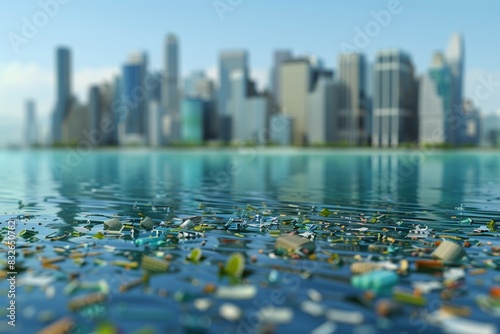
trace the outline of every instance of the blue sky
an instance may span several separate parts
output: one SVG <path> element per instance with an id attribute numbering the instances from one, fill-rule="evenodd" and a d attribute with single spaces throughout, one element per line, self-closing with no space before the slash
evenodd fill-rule
<path id="1" fill-rule="evenodd" d="M 162 42 L 168 32 L 177 33 L 181 43 L 181 64 L 183 76 L 194 69 L 207 69 L 211 75 L 215 73 L 218 52 L 222 49 L 245 48 L 250 52 L 250 61 L 254 77 L 264 86 L 267 80 L 267 71 L 271 64 L 273 50 L 277 48 L 289 48 L 296 54 L 310 54 L 318 56 L 330 67 L 336 67 L 336 60 L 343 42 L 353 45 L 357 27 L 364 32 L 368 23 L 375 21 L 373 13 L 395 6 L 397 13 L 391 14 L 390 21 L 379 29 L 361 49 L 371 62 L 377 50 L 385 48 L 400 48 L 411 54 L 418 73 L 426 72 L 434 50 L 446 50 L 451 33 L 458 32 L 464 35 L 466 50 L 466 96 L 473 98 L 478 86 L 490 80 L 489 94 L 477 101 L 485 113 L 500 108 L 500 88 L 493 83 L 500 82 L 499 48 L 496 34 L 500 2 L 491 0 L 474 3 L 470 1 L 364 0 L 357 1 L 341 0 L 302 1 L 296 0 L 151 0 L 147 1 L 129 0 L 112 1 L 82 0 L 25 0 L 4 2 L 0 17 L 0 127 L 0 144 L 17 141 L 21 138 L 24 102 L 29 97 L 37 101 L 37 110 L 43 125 L 54 103 L 54 82 L 53 73 L 55 48 L 59 45 L 69 46 L 73 52 L 74 92 L 85 101 L 88 85 L 111 79 L 132 51 L 141 50 L 149 52 L 151 68 L 162 69 Z M 21 44 L 17 45 L 17 53 L 11 40 L 14 33 L 23 37 L 22 29 L 27 19 L 31 23 L 43 9 L 41 3 L 60 3 L 56 14 Z"/>

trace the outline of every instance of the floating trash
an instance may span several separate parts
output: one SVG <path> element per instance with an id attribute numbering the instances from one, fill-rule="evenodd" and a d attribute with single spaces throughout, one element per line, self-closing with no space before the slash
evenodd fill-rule
<path id="1" fill-rule="evenodd" d="M 228 259 L 226 263 L 223 268 L 224 274 L 235 277 L 241 277 L 244 271 L 245 267 L 245 259 L 242 253 L 233 253 Z"/>
<path id="2" fill-rule="evenodd" d="M 105 230 L 116 231 L 121 231 L 123 227 L 123 225 L 118 219 L 114 218 L 107 220 L 104 223 L 104 228 Z"/>
<path id="3" fill-rule="evenodd" d="M 237 306 L 233 304 L 229 303 L 223 303 L 219 308 L 219 315 L 224 319 L 230 321 L 236 321 L 240 319 L 243 313 L 241 309 Z"/>
<path id="4" fill-rule="evenodd" d="M 462 246 L 455 242 L 448 240 L 443 240 L 439 245 L 433 252 L 432 255 L 433 257 L 438 258 L 446 262 L 450 262 L 451 263 L 456 262 L 462 259 L 466 254 L 466 253 Z"/>
<path id="5" fill-rule="evenodd" d="M 331 321 L 348 324 L 353 325 L 358 325 L 364 322 L 364 318 L 363 314 L 359 311 L 351 311 L 336 309 L 328 309 L 326 312 L 326 318 Z"/>
<path id="6" fill-rule="evenodd" d="M 409 238 L 427 238 L 430 236 L 431 230 L 430 231 L 426 225 L 424 228 L 420 228 L 420 225 L 416 225 L 414 229 L 409 232 L 406 237 Z"/>
<path id="7" fill-rule="evenodd" d="M 297 253 L 301 255 L 308 255 L 314 253 L 316 247 L 315 243 L 305 238 L 292 234 L 288 234 L 279 237 L 276 241 L 275 245 L 276 249 L 283 249 L 290 253 Z"/>
<path id="8" fill-rule="evenodd" d="M 236 285 L 234 286 L 222 286 L 217 288 L 215 292 L 215 296 L 220 299 L 230 299 L 239 300 L 252 299 L 256 297 L 257 291 L 257 287 L 253 285 Z"/>
<path id="9" fill-rule="evenodd" d="M 383 270 L 376 270 L 360 275 L 356 275 L 351 278 L 352 285 L 358 288 L 368 290 L 372 290 L 376 292 L 379 292 L 392 287 L 398 283 L 398 276 L 395 272 L 391 271 Z"/>
<path id="10" fill-rule="evenodd" d="M 225 223 L 224 228 L 228 230 L 232 230 L 241 231 L 246 229 L 248 225 L 247 221 L 246 221 L 242 219 L 238 219 L 230 218 L 226 224 Z"/>
<path id="11" fill-rule="evenodd" d="M 68 307 L 70 311 L 77 311 L 89 306 L 96 304 L 102 303 L 106 301 L 108 297 L 107 294 L 103 293 L 92 293 L 94 294 L 89 294 L 82 296 L 77 297 L 73 299 L 68 303 Z"/>
<path id="12" fill-rule="evenodd" d="M 259 312 L 262 318 L 263 323 L 272 324 L 276 325 L 289 323 L 293 318 L 294 314 L 292 309 L 287 307 L 268 307 L 264 308 L 260 308 Z"/>
<path id="13" fill-rule="evenodd" d="M 168 261 L 145 255 L 142 257 L 141 264 L 141 269 L 142 269 L 149 272 L 167 272 L 169 268 L 170 264 Z"/>
<path id="14" fill-rule="evenodd" d="M 154 223 L 152 219 L 148 217 L 144 217 L 140 222 L 140 226 L 144 229 L 149 231 L 153 229 L 154 227 Z"/>
<path id="15" fill-rule="evenodd" d="M 65 317 L 61 319 L 60 319 L 44 328 L 36 334 L 64 334 L 71 333 L 76 326 L 74 320 L 69 317 Z"/>

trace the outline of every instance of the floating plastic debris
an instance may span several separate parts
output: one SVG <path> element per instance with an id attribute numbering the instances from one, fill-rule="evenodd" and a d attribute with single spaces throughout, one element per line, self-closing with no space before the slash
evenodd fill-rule
<path id="1" fill-rule="evenodd" d="M 358 288 L 379 292 L 388 288 L 392 288 L 394 286 L 398 283 L 398 276 L 395 272 L 391 271 L 383 270 L 376 270 L 360 275 L 356 275 L 351 278 L 352 285 Z"/>
<path id="2" fill-rule="evenodd" d="M 487 226 L 483 225 L 482 225 L 477 228 L 473 229 L 473 232 L 478 233 L 490 232 L 490 230 Z"/>
<path id="3" fill-rule="evenodd" d="M 200 261 L 202 256 L 202 250 L 199 248 L 193 248 L 187 258 L 190 261 L 195 263 Z"/>
<path id="4" fill-rule="evenodd" d="M 242 219 L 238 219 L 230 218 L 224 226 L 224 228 L 228 230 L 232 230 L 241 231 L 246 229 L 248 225 L 247 221 Z"/>
<path id="5" fill-rule="evenodd" d="M 154 223 L 152 219 L 148 217 L 144 217 L 140 222 L 140 226 L 144 229 L 149 231 L 153 229 L 154 227 Z"/>
<path id="6" fill-rule="evenodd" d="M 145 255 L 143 255 L 141 262 L 141 269 L 142 269 L 149 272 L 167 272 L 169 268 L 170 264 L 168 261 Z"/>
<path id="7" fill-rule="evenodd" d="M 77 311 L 82 309 L 88 306 L 96 304 L 105 302 L 107 299 L 107 294 L 103 293 L 92 293 L 94 294 L 89 294 L 81 296 L 74 298 L 68 303 L 68 307 L 70 311 Z"/>
<path id="8" fill-rule="evenodd" d="M 228 259 L 226 263 L 223 268 L 224 274 L 235 277 L 241 277 L 244 271 L 245 267 L 245 259 L 242 253 L 233 253 Z"/>
<path id="9" fill-rule="evenodd" d="M 107 220 L 104 223 L 104 229 L 112 231 L 121 231 L 123 227 L 123 225 L 118 219 L 114 218 Z"/>
<path id="10" fill-rule="evenodd" d="M 416 306 L 422 307 L 426 305 L 427 304 L 427 300 L 423 297 L 416 294 L 405 292 L 398 289 L 393 290 L 393 300 L 399 302 Z"/>
<path id="11" fill-rule="evenodd" d="M 331 334 L 335 332 L 337 328 L 337 326 L 334 322 L 328 321 L 322 324 L 311 331 L 310 334 Z"/>
<path id="12" fill-rule="evenodd" d="M 76 326 L 74 320 L 69 317 L 65 317 L 61 319 L 60 319 L 44 328 L 36 334 L 64 334 L 71 333 Z"/>
<path id="13" fill-rule="evenodd" d="M 317 317 L 322 316 L 325 312 L 325 307 L 318 303 L 312 301 L 306 300 L 301 303 L 301 309 L 303 312 L 315 317 Z"/>
<path id="14" fill-rule="evenodd" d="M 364 318 L 363 314 L 359 311 L 351 311 L 336 309 L 328 309 L 326 312 L 326 318 L 331 321 L 348 324 L 354 325 L 358 325 L 364 322 Z"/>
<path id="15" fill-rule="evenodd" d="M 274 324 L 276 325 L 289 323 L 293 318 L 294 314 L 292 309 L 287 307 L 267 307 L 265 308 L 261 308 L 259 311 L 262 317 L 262 322 L 269 324 Z"/>
<path id="16" fill-rule="evenodd" d="M 220 299 L 230 299 L 239 300 L 252 299 L 256 297 L 257 291 L 257 287 L 253 285 L 238 285 L 234 286 L 221 286 L 216 289 L 215 296 Z"/>
<path id="17" fill-rule="evenodd" d="M 456 262 L 462 259 L 466 254 L 466 253 L 462 246 L 455 242 L 448 240 L 443 240 L 439 245 L 433 252 L 432 255 L 433 257 L 438 258 L 446 262 L 450 262 L 451 263 Z"/>
<path id="18" fill-rule="evenodd" d="M 236 321 L 241 318 L 243 312 L 242 311 L 239 307 L 233 304 L 229 303 L 223 303 L 219 308 L 219 315 L 224 319 L 230 321 Z"/>
<path id="19" fill-rule="evenodd" d="M 283 249 L 290 253 L 297 253 L 301 255 L 308 255 L 314 253 L 316 247 L 315 243 L 305 238 L 292 234 L 288 234 L 279 237 L 276 241 L 275 245 L 276 249 Z"/>
<path id="20" fill-rule="evenodd" d="M 414 229 L 409 232 L 406 237 L 409 238 L 427 238 L 430 236 L 431 230 L 430 231 L 426 225 L 424 228 L 420 228 L 420 225 L 416 225 Z"/>

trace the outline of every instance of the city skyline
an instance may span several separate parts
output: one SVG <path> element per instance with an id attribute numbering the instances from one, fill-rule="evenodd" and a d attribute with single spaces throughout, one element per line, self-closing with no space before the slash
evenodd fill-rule
<path id="1" fill-rule="evenodd" d="M 451 2 L 442 2 L 438 4 L 424 4 L 407 1 L 378 1 L 316 6 L 300 6 L 300 2 L 266 4 L 246 1 L 233 1 L 234 6 L 222 13 L 210 1 L 187 10 L 193 1 L 178 6 L 156 3 L 156 11 L 167 15 L 170 23 L 153 29 L 150 23 L 135 27 L 137 31 L 125 42 L 119 33 L 116 41 L 107 39 L 114 46 L 105 48 L 94 38 L 97 27 L 87 25 L 86 29 L 74 30 L 65 28 L 82 28 L 82 19 L 76 19 L 74 15 L 88 13 L 97 8 L 92 0 L 87 6 L 68 1 L 59 3 L 58 12 L 24 44 L 19 44 L 16 53 L 12 46 L 11 32 L 21 36 L 24 19 L 31 20 L 50 0 L 7 5 L 12 11 L 8 17 L 1 17 L 5 57 L 0 63 L 0 75 L 2 127 L 0 143 L 21 142 L 21 134 L 14 129 L 22 127 L 25 100 L 34 99 L 37 105 L 37 118 L 46 120 L 53 111 L 56 99 L 53 55 L 56 46 L 66 46 L 72 50 L 74 66 L 72 70 L 74 93 L 81 101 L 87 102 L 90 85 L 113 80 L 113 73 L 120 73 L 126 56 L 135 50 L 146 51 L 150 57 L 150 70 L 163 70 L 163 40 L 169 32 L 175 33 L 180 41 L 180 76 L 182 80 L 194 70 L 203 69 L 212 77 L 217 77 L 218 54 L 223 50 L 244 49 L 249 53 L 250 78 L 256 79 L 260 87 L 269 86 L 273 52 L 278 49 L 288 49 L 295 55 L 308 54 L 319 57 L 327 66 L 338 71 L 337 58 L 345 45 L 356 46 L 366 28 L 374 27 L 380 30 L 376 36 L 370 37 L 366 46 L 360 48 L 369 63 L 374 63 L 376 51 L 389 47 L 401 49 L 411 55 L 418 76 L 425 74 L 430 65 L 431 55 L 437 50 L 445 49 L 451 34 L 458 31 L 465 37 L 467 47 L 464 98 L 472 98 L 477 87 L 482 88 L 479 107 L 485 115 L 500 107 L 496 82 L 498 68 L 488 38 L 488 31 L 476 25 L 490 21 L 498 5 L 493 2 L 474 4 L 453 2 L 454 13 L 467 13 L 462 20 L 441 15 L 450 6 Z M 112 35 L 119 26 L 125 33 L 133 29 L 120 23 L 139 9 L 146 15 L 137 16 L 137 23 L 154 20 L 159 15 L 133 1 L 124 1 L 120 6 L 103 3 L 95 13 L 99 28 L 107 28 Z M 199 19 L 207 33 L 207 39 L 196 33 L 195 24 L 180 24 L 188 18 Z M 420 35 L 411 39 L 415 21 L 427 22 Z M 115 21 L 103 22 L 103 15 L 111 10 L 121 14 Z M 309 23 L 294 27 L 288 20 L 302 16 Z M 395 7 L 394 15 L 384 19 L 388 22 L 384 27 L 383 15 Z M 102 48 L 89 48 L 89 39 Z M 288 10 L 281 17 L 277 13 L 286 6 Z M 323 25 L 329 15 L 336 20 Z M 270 36 L 262 36 L 266 29 L 273 32 Z M 255 26 L 254 32 L 247 29 Z M 276 29 L 271 30 L 273 21 Z"/>

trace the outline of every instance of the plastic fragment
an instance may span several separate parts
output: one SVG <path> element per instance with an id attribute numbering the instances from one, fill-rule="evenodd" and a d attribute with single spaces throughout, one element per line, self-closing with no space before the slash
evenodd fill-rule
<path id="1" fill-rule="evenodd" d="M 336 309 L 328 309 L 326 312 L 326 318 L 331 321 L 335 321 L 340 323 L 344 323 L 354 325 L 358 325 L 364 322 L 364 317 L 362 313 L 358 311 L 351 311 Z"/>
<path id="2" fill-rule="evenodd" d="M 223 303 L 219 308 L 219 315 L 226 320 L 231 321 L 236 321 L 241 318 L 242 314 L 242 309 L 237 306 L 233 304 L 229 303 Z"/>
<path id="3" fill-rule="evenodd" d="M 44 328 L 37 333 L 38 334 L 63 334 L 70 333 L 75 327 L 75 323 L 70 317 L 67 317 L 60 319 Z"/>
<path id="4" fill-rule="evenodd" d="M 253 299 L 257 294 L 257 290 L 256 286 L 252 285 L 238 285 L 236 286 L 224 286 L 218 287 L 215 293 L 215 296 L 220 299 L 231 299 L 238 300 Z"/>

